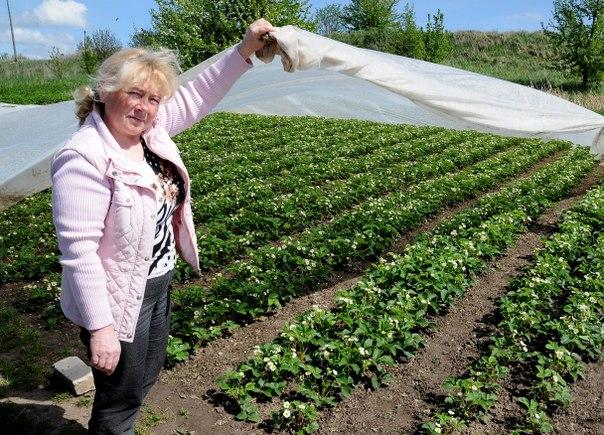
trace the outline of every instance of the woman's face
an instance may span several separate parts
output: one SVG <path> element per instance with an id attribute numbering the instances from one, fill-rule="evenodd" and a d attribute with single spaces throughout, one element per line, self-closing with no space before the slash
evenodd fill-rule
<path id="1" fill-rule="evenodd" d="M 101 100 L 105 103 L 103 119 L 116 140 L 120 145 L 127 146 L 131 146 L 137 144 L 140 140 L 141 135 L 152 123 L 156 115 L 161 99 L 158 89 L 150 80 L 141 85 L 131 86 L 115 92 L 101 96 Z"/>

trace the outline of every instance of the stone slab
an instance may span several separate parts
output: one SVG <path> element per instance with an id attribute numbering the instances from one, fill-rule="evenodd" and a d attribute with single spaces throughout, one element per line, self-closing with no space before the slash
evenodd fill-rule
<path id="1" fill-rule="evenodd" d="M 87 392 L 95 389 L 93 375 L 90 367 L 86 364 L 77 356 L 70 356 L 59 361 L 53 364 L 55 376 L 69 387 L 72 392 L 77 395 L 81 395 Z"/>

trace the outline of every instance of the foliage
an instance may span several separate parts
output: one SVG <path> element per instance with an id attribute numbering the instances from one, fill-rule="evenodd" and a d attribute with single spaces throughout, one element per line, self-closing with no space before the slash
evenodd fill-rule
<path id="1" fill-rule="evenodd" d="M 110 29 L 98 29 L 93 32 L 91 37 L 92 47 L 96 55 L 99 62 L 103 61 L 115 52 L 119 51 L 122 47 L 120 42 Z"/>
<path id="2" fill-rule="evenodd" d="M 604 74 L 604 0 L 554 0 L 554 6 L 553 17 L 544 29 L 545 34 L 549 37 L 559 56 L 571 69 L 579 72 L 584 88 L 601 80 Z"/>
<path id="3" fill-rule="evenodd" d="M 329 36 L 346 43 L 357 46 L 433 62 L 442 62 L 450 53 L 452 48 L 450 35 L 444 28 L 444 14 L 439 9 L 435 15 L 428 15 L 428 20 L 425 31 L 417 25 L 413 4 L 406 4 L 403 13 L 399 15 L 393 12 L 388 18 L 386 12 L 381 13 L 384 17 L 378 19 L 363 12 L 363 5 L 368 2 L 361 2 L 360 6 L 351 4 L 347 8 L 355 7 L 356 15 L 363 17 L 364 22 L 359 18 L 355 18 L 360 24 L 351 25 L 347 24 L 352 31 L 348 32 L 335 31 Z M 345 8 L 344 21 L 350 21 L 351 11 Z M 370 10 L 376 15 L 381 10 L 377 7 Z M 385 2 L 389 5 L 393 2 Z"/>
<path id="4" fill-rule="evenodd" d="M 455 216 L 456 226 L 447 221 L 430 233 L 423 234 L 400 255 L 390 254 L 390 260 L 383 259 L 366 273 L 362 280 L 350 289 L 337 294 L 335 307 L 329 311 L 316 307 L 287 323 L 274 341 L 254 347 L 253 356 L 235 369 L 225 372 L 217 381 L 224 394 L 240 403 L 239 419 L 257 421 L 258 416 L 253 402 L 276 398 L 281 400 L 281 406 L 270 414 L 271 423 L 279 428 L 306 433 L 310 416 L 297 413 L 300 403 L 317 408 L 332 406 L 352 393 L 353 386 L 362 385 L 375 389 L 388 381 L 387 367 L 394 365 L 396 361 L 411 358 L 421 346 L 420 332 L 426 332 L 432 325 L 429 316 L 443 313 L 471 286 L 475 275 L 486 267 L 486 261 L 502 254 L 527 227 L 530 222 L 555 201 L 568 194 L 595 165 L 587 150 L 578 149 L 523 180 L 519 180 L 480 200 L 476 206 Z M 494 380 L 450 380 L 449 385 L 460 405 L 446 422 L 458 429 L 463 427 L 462 417 L 484 412 L 496 401 Z M 434 433 L 441 433 L 443 418 L 433 425 Z"/>
<path id="5" fill-rule="evenodd" d="M 354 31 L 370 29 L 380 29 L 398 27 L 399 15 L 395 10 L 399 0 L 351 0 L 350 4 L 344 6 L 343 11 L 342 20 L 348 29 Z"/>
<path id="6" fill-rule="evenodd" d="M 22 279 L 40 278 L 51 272 L 61 270 L 58 261 L 58 251 L 50 204 L 50 191 L 45 191 L 35 195 L 31 196 L 16 204 L 7 210 L 0 212 L 0 279 L 0 283 Z"/>
<path id="7" fill-rule="evenodd" d="M 513 433 L 547 433 L 553 431 L 549 415 L 558 408 L 568 409 L 571 398 L 570 383 L 580 379 L 585 372 L 585 363 L 600 358 L 604 341 L 602 325 L 604 314 L 604 235 L 604 183 L 589 191 L 571 210 L 566 212 L 558 229 L 533 256 L 532 263 L 521 276 L 512 280 L 507 294 L 499 300 L 500 321 L 490 343 L 463 377 L 449 379 L 447 385 L 469 384 L 476 385 L 483 383 L 490 385 L 489 389 L 494 395 L 500 388 L 499 382 L 514 368 L 523 367 L 523 390 L 515 392 L 526 394 L 515 398 L 526 409 L 525 418 Z M 467 410 L 465 394 L 454 389 L 445 400 L 448 414 L 459 416 L 463 425 L 483 415 L 493 403 L 486 403 L 482 409 Z M 457 429 L 449 424 L 440 410 L 433 414 L 432 421 L 422 426 L 430 433 L 452 433 Z"/>
<path id="8" fill-rule="evenodd" d="M 155 33 L 151 30 L 140 28 L 135 28 L 134 32 L 130 37 L 129 46 L 134 47 L 154 47 L 160 44 L 155 42 Z"/>
<path id="9" fill-rule="evenodd" d="M 400 54 L 400 48 L 405 42 L 402 34 L 399 29 L 389 28 L 375 28 L 356 31 L 346 32 L 336 32 L 329 35 L 330 38 L 351 45 L 358 47 L 395 54 Z"/>
<path id="10" fill-rule="evenodd" d="M 78 45 L 78 51 L 84 72 L 89 75 L 94 73 L 98 65 L 111 55 L 122 48 L 121 44 L 115 35 L 108 29 L 98 29 L 93 32 L 91 36 L 85 34 L 84 38 Z"/>
<path id="11" fill-rule="evenodd" d="M 49 65 L 53 75 L 59 79 L 63 79 L 66 74 L 68 69 L 68 65 L 65 61 L 65 56 L 57 47 L 53 46 L 49 52 Z"/>
<path id="12" fill-rule="evenodd" d="M 98 65 L 99 61 L 97 54 L 94 49 L 92 38 L 86 35 L 83 40 L 79 45 L 78 50 L 80 55 L 80 59 L 82 66 L 83 71 L 88 75 L 90 75 L 94 73 Z"/>
<path id="13" fill-rule="evenodd" d="M 343 19 L 344 11 L 341 5 L 337 4 L 328 4 L 323 7 L 318 9 L 315 14 L 314 19 L 317 29 L 317 33 L 326 36 L 328 36 L 333 33 L 346 31 L 346 25 Z"/>
<path id="14" fill-rule="evenodd" d="M 425 55 L 423 58 L 428 61 L 439 63 L 448 56 L 451 50 L 451 41 L 449 33 L 446 30 L 444 26 L 444 13 L 438 8 L 436 15 L 428 15 L 428 19 L 426 29 L 424 35 Z"/>
<path id="15" fill-rule="evenodd" d="M 397 45 L 395 53 L 404 56 L 420 59 L 424 59 L 426 55 L 426 48 L 422 29 L 417 26 L 413 5 L 406 4 L 402 15 L 400 32 L 401 32 L 399 43 Z"/>
<path id="16" fill-rule="evenodd" d="M 539 148 L 527 143 L 487 159 L 502 142 L 486 140 L 477 138 L 475 146 L 465 145 L 468 154 L 458 155 L 457 165 L 470 167 L 439 177 L 440 171 L 451 171 L 456 163 L 426 162 L 416 176 L 419 182 L 409 191 L 395 187 L 405 185 L 405 172 L 397 170 L 403 178 L 389 189 L 390 193 L 364 202 L 358 206 L 340 213 L 327 224 L 307 228 L 297 237 L 285 237 L 277 245 L 267 245 L 255 251 L 250 251 L 248 260 L 236 262 L 226 270 L 228 278 L 217 278 L 209 292 L 198 292 L 199 298 L 188 299 L 187 306 L 173 312 L 173 333 L 197 346 L 216 337 L 234 322 L 239 324 L 249 322 L 278 308 L 305 289 L 324 281 L 335 268 L 343 266 L 354 260 L 370 258 L 389 246 L 402 231 L 410 230 L 444 206 L 463 200 L 513 174 L 565 145 L 560 143 L 551 143 Z M 481 175 L 477 180 L 472 174 L 477 170 Z M 473 165 L 476 159 L 485 159 L 481 162 Z M 299 206 L 303 211 L 307 206 Z"/>
<path id="17" fill-rule="evenodd" d="M 309 17 L 309 6 L 307 0 L 223 0 L 219 1 L 207 0 L 157 0 L 157 10 L 151 10 L 152 29 L 136 31 L 132 38 L 132 42 L 155 46 L 162 46 L 174 49 L 179 52 L 182 66 L 185 70 L 238 42 L 244 35 L 248 25 L 257 18 L 264 17 L 276 26 L 293 25 L 315 31 L 315 26 Z"/>

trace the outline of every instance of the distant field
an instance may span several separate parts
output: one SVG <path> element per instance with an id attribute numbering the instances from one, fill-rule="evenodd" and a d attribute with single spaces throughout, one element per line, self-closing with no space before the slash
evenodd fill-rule
<path id="1" fill-rule="evenodd" d="M 88 82 L 87 76 L 82 71 L 76 58 L 66 58 L 61 61 L 55 62 L 47 60 L 36 60 L 22 59 L 17 62 L 10 60 L 0 60 L 0 101 L 5 103 L 22 104 L 48 104 L 72 99 L 72 93 L 74 89 Z"/>
<path id="2" fill-rule="evenodd" d="M 453 33 L 454 48 L 451 54 L 443 63 L 452 66 L 548 91 L 595 111 L 604 114 L 604 84 L 587 92 L 578 89 L 579 78 L 552 64 L 553 52 L 542 32 L 494 32 L 460 31 Z M 62 62 L 56 62 L 36 60 L 24 60 L 16 64 L 9 60 L 0 60 L 0 102 L 19 104 L 46 104 L 71 99 L 71 92 L 77 87 L 89 81 L 76 58 L 67 58 Z"/>

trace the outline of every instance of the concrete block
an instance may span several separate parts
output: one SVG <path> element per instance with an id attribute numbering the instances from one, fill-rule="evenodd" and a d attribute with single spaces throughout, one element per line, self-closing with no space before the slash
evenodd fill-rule
<path id="1" fill-rule="evenodd" d="M 78 357 L 74 356 L 70 356 L 59 361 L 53 364 L 55 376 L 69 387 L 74 394 L 79 395 L 95 389 L 93 376 L 91 368 Z"/>

